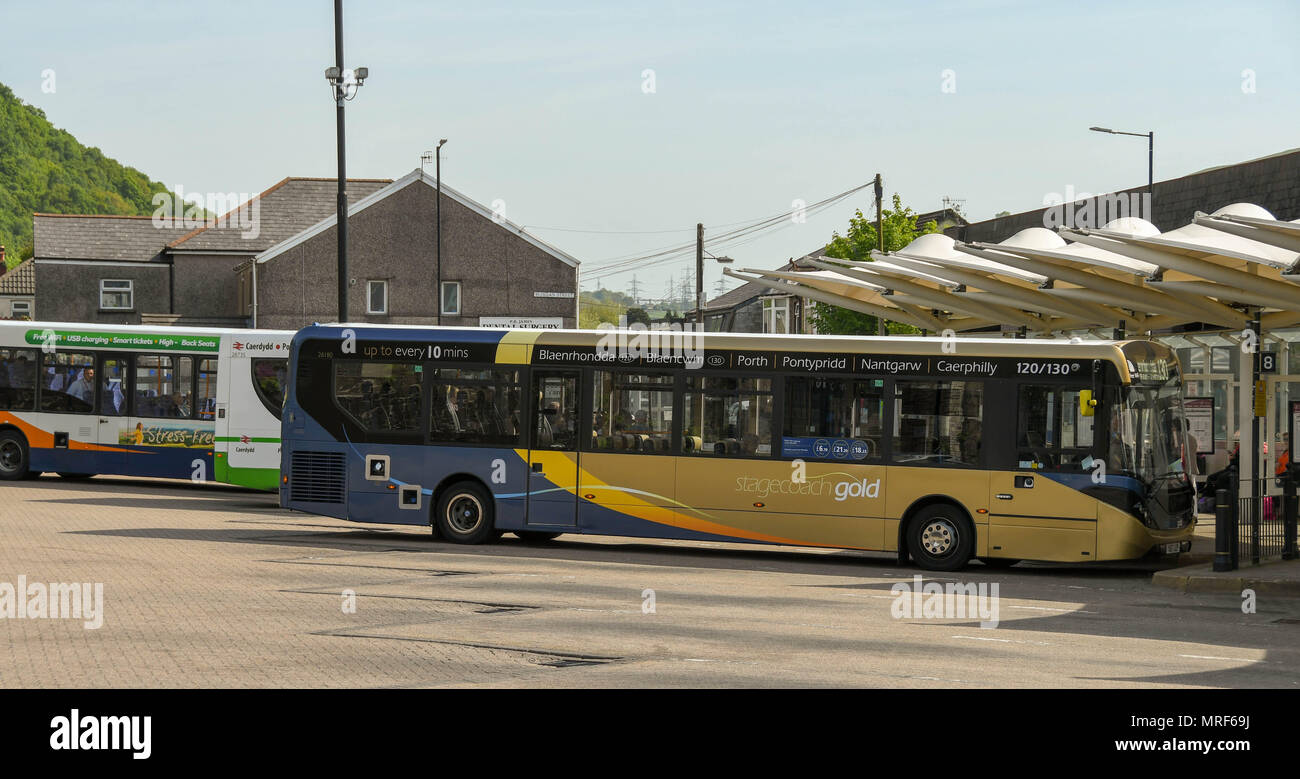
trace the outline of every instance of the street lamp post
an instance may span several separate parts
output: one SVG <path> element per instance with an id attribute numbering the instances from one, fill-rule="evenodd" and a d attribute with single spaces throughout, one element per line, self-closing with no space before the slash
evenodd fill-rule
<path id="1" fill-rule="evenodd" d="M 440 139 L 436 147 L 435 153 L 436 200 L 435 209 L 436 233 L 436 272 L 437 322 L 440 326 L 444 303 L 441 285 L 441 252 L 442 244 L 441 221 L 441 186 L 440 163 L 440 151 L 443 145 L 447 143 L 447 139 Z"/>
<path id="2" fill-rule="evenodd" d="M 1141 133 L 1128 132 L 1093 126 L 1089 130 L 1103 133 L 1132 136 L 1137 137 L 1146 137 L 1148 140 L 1148 159 L 1149 163 L 1148 170 L 1148 193 L 1149 199 L 1153 199 L 1153 181 L 1154 141 L 1154 132 Z M 1148 214 L 1148 219 L 1153 215 Z"/>
<path id="3" fill-rule="evenodd" d="M 338 318 L 341 323 L 348 320 L 348 288 L 349 284 L 347 254 L 347 207 L 345 153 L 345 125 L 344 110 L 345 102 L 354 98 L 357 91 L 368 76 L 368 68 L 360 67 L 354 71 L 343 68 L 342 0 L 334 0 L 336 65 L 325 70 L 325 77 L 330 85 L 336 104 L 337 160 L 338 174 L 337 217 L 338 221 L 337 236 Z"/>

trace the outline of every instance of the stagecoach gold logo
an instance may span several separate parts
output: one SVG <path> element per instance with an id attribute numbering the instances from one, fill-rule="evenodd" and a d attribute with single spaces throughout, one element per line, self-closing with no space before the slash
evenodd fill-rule
<path id="1" fill-rule="evenodd" d="M 751 494 L 763 499 L 773 494 L 798 495 L 816 497 L 832 494 L 838 503 L 851 498 L 863 498 L 874 499 L 879 497 L 881 479 L 857 479 L 833 481 L 835 474 L 828 474 L 801 481 L 790 479 L 782 479 L 741 476 L 736 478 L 736 492 Z"/>

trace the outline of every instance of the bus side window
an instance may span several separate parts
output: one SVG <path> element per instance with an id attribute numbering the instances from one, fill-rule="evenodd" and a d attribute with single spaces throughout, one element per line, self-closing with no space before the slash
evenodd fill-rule
<path id="1" fill-rule="evenodd" d="M 215 419 L 218 369 L 218 361 L 214 359 L 204 359 L 199 361 L 197 376 L 197 389 L 195 407 L 195 411 L 197 419 L 210 421 Z M 272 408 L 274 415 L 279 418 L 283 399 L 282 394 Z M 287 360 L 254 360 L 253 363 L 262 362 L 280 363 L 287 366 Z M 280 391 L 283 392 L 283 384 L 279 383 Z"/>
<path id="2" fill-rule="evenodd" d="M 44 355 L 44 374 L 41 380 L 41 410 L 58 412 L 87 413 L 93 412 L 95 395 L 95 358 L 93 354 L 59 352 Z"/>
<path id="3" fill-rule="evenodd" d="M 511 370 L 466 368 L 462 369 L 442 368 L 431 371 L 431 405 L 428 423 L 432 443 L 461 443 L 517 446 L 522 438 L 519 422 L 519 411 L 522 398 L 521 371 Z M 410 414 L 417 412 L 419 407 L 418 395 L 408 390 L 405 406 Z"/>
<path id="4" fill-rule="evenodd" d="M 35 409 L 37 363 L 35 350 L 0 349 L 0 410 L 30 411 Z"/>
<path id="5" fill-rule="evenodd" d="M 689 376 L 682 404 L 684 412 L 682 450 L 683 454 L 734 457 L 770 457 L 773 453 L 771 429 L 773 410 L 771 378 L 707 376 Z"/>
<path id="6" fill-rule="evenodd" d="M 848 444 L 847 458 L 856 461 L 878 461 L 881 455 L 883 396 L 883 381 L 801 376 L 786 376 L 785 388 L 783 445 L 793 446 L 798 454 L 785 456 L 806 456 L 805 452 L 814 451 L 813 457 L 844 459 L 847 453 L 828 450 L 819 454 L 814 448 L 815 439 L 841 440 Z M 788 441 L 784 439 L 805 439 L 800 441 Z"/>
<path id="7" fill-rule="evenodd" d="M 407 413 L 404 404 L 412 385 L 418 387 L 421 383 L 420 366 L 408 363 L 385 363 L 366 361 L 340 360 L 335 363 L 336 404 L 366 430 L 377 432 L 411 432 L 419 429 L 418 419 Z"/>
<path id="8" fill-rule="evenodd" d="M 902 465 L 979 465 L 982 445 L 983 397 L 984 382 L 959 380 L 955 381 L 898 380 L 895 384 L 895 408 L 893 462 Z"/>
<path id="9" fill-rule="evenodd" d="M 671 374 L 651 374 L 614 371 L 596 371 L 593 375 L 593 417 L 591 449 L 595 451 L 619 451 L 649 453 L 668 453 L 670 449 L 673 401 L 673 380 Z"/>

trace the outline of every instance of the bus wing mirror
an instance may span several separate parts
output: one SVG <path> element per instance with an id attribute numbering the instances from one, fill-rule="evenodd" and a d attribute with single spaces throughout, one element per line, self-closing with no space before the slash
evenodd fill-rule
<path id="1" fill-rule="evenodd" d="M 1097 403 L 1094 397 L 1093 391 L 1085 389 L 1080 391 L 1079 398 L 1080 415 L 1084 417 L 1093 417 Z"/>

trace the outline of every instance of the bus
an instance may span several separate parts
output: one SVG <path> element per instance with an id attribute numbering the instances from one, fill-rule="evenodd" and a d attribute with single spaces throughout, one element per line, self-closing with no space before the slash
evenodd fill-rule
<path id="1" fill-rule="evenodd" d="M 429 525 L 436 536 L 455 543 L 484 543 L 508 532 L 535 543 L 569 533 L 883 551 L 931 570 L 958 570 L 974 558 L 996 567 L 1026 560 L 1074 563 L 1138 558 L 1187 551 L 1195 522 L 1193 487 L 1185 469 L 1185 424 L 1178 357 L 1158 343 L 970 338 L 791 336 L 659 332 L 467 329 L 356 324 L 308 326 L 294 335 L 282 428 L 281 506 L 362 523 Z"/>
<path id="2" fill-rule="evenodd" d="M 215 481 L 265 490 L 278 489 L 280 417 L 292 331 L 282 331 L 9 321 L 0 322 L 0 478 L 12 480 L 52 472 L 73 480 L 100 474 Z"/>

